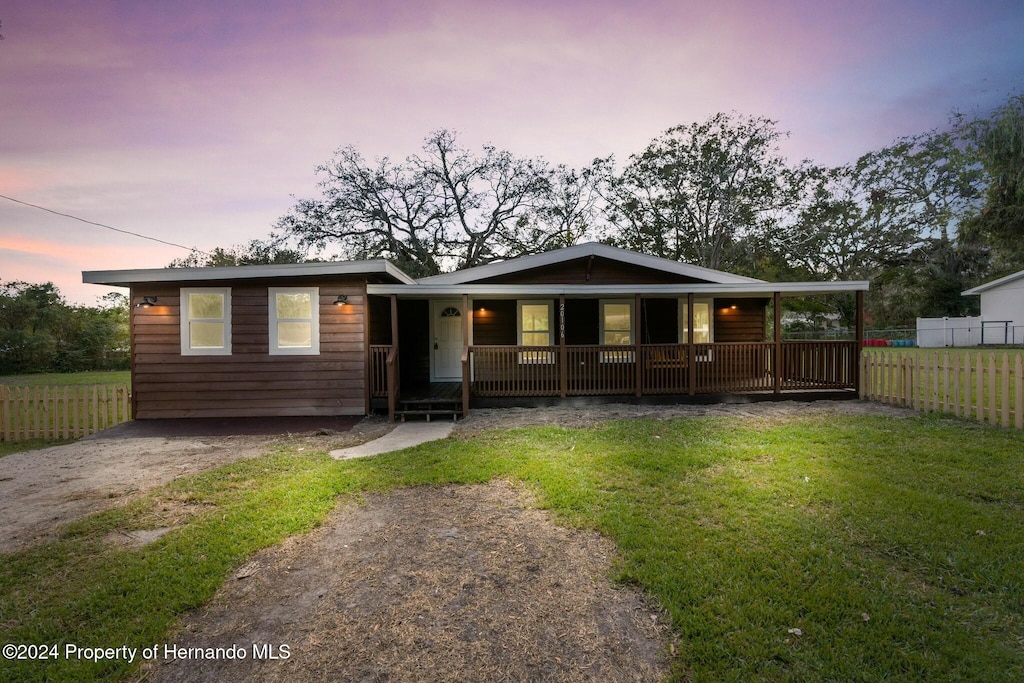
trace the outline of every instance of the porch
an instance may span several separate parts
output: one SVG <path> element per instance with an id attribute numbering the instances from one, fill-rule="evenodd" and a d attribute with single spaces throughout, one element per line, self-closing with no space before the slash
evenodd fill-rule
<path id="1" fill-rule="evenodd" d="M 386 407 L 392 420 L 407 414 L 409 396 L 421 397 L 430 385 L 443 388 L 450 402 L 446 408 L 465 416 L 472 407 L 511 401 L 542 403 L 584 397 L 628 397 L 632 400 L 706 401 L 717 395 L 742 395 L 745 400 L 774 399 L 786 395 L 856 396 L 858 381 L 858 352 L 862 344 L 863 324 L 857 323 L 857 339 L 845 341 L 791 341 L 781 339 L 780 292 L 763 299 L 714 299 L 723 316 L 761 310 L 753 332 L 761 341 L 716 341 L 701 343 L 686 330 L 701 330 L 694 318 L 695 300 L 692 294 L 679 300 L 679 318 L 666 322 L 666 299 L 635 296 L 629 317 L 628 340 L 636 343 L 570 343 L 584 316 L 563 293 L 552 304 L 551 344 L 474 343 L 482 338 L 494 342 L 494 318 L 515 319 L 515 308 L 503 311 L 499 300 L 475 299 L 435 301 L 377 297 L 377 305 L 370 307 L 371 325 L 388 343 L 369 344 L 370 401 L 379 409 Z M 666 329 L 680 327 L 678 343 L 665 343 L 657 338 L 658 318 Z M 730 328 L 711 310 L 721 336 Z M 856 291 L 858 320 L 862 321 L 863 293 Z M 766 325 L 769 302 L 773 307 L 771 333 Z M 454 375 L 440 376 L 440 367 L 455 367 Z M 446 334 L 444 326 L 450 323 L 459 333 Z"/>

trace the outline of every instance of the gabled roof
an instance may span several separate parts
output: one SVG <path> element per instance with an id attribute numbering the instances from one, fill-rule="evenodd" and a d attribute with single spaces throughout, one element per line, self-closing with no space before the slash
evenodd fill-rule
<path id="1" fill-rule="evenodd" d="M 1018 272 L 975 287 L 962 292 L 962 296 L 973 295 L 978 295 L 982 293 L 1015 281 L 1024 278 L 1024 270 Z"/>
<path id="2" fill-rule="evenodd" d="M 591 256 L 598 257 L 717 284 L 761 283 L 765 281 L 647 255 L 594 242 L 590 242 L 552 251 L 526 256 L 449 273 L 421 278 L 416 282 L 423 285 L 449 285 L 471 283 L 494 277 L 556 264 Z"/>
<path id="3" fill-rule="evenodd" d="M 133 283 L 206 281 L 217 280 L 243 280 L 290 277 L 376 274 L 388 276 L 396 282 L 414 285 L 414 280 L 387 260 L 376 260 L 260 265 L 183 268 L 167 268 L 101 271 L 83 271 L 83 282 L 116 286 L 128 286 Z"/>

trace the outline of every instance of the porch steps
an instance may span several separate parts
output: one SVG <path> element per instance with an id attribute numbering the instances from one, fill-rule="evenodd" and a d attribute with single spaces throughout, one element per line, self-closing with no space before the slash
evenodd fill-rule
<path id="1" fill-rule="evenodd" d="M 424 417 L 428 422 L 433 418 L 449 418 L 455 421 L 462 416 L 461 385 L 452 383 L 436 383 L 426 388 L 410 392 L 409 395 L 400 397 L 395 412 L 396 416 L 404 423 L 407 417 Z"/>

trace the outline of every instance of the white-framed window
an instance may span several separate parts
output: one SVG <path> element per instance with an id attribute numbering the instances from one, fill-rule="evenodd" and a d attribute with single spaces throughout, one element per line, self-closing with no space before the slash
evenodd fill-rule
<path id="1" fill-rule="evenodd" d="M 553 345 L 554 319 L 552 302 L 548 301 L 526 300 L 517 300 L 517 337 L 519 346 L 529 346 L 548 347 Z M 519 355 L 519 363 L 524 364 L 549 364 L 554 362 L 554 353 L 550 351 L 522 351 Z"/>
<path id="2" fill-rule="evenodd" d="M 269 354 L 274 355 L 318 355 L 320 351 L 319 318 L 319 289 L 315 287 L 270 287 L 269 292 Z"/>
<path id="3" fill-rule="evenodd" d="M 181 288 L 180 293 L 180 338 L 182 355 L 231 355 L 231 288 L 207 288 Z"/>
<path id="4" fill-rule="evenodd" d="M 714 342 L 714 334 L 713 299 L 694 299 L 694 344 L 709 344 Z M 680 344 L 689 344 L 688 317 L 688 308 L 687 299 L 681 298 L 679 302 L 678 316 L 679 322 L 679 332 L 678 339 Z M 710 361 L 712 356 L 711 349 L 697 354 L 696 361 Z"/>
<path id="5" fill-rule="evenodd" d="M 600 313 L 599 317 L 600 329 L 599 343 L 603 345 L 633 345 L 633 332 L 634 300 L 601 300 L 599 304 Z M 600 363 L 634 362 L 633 350 L 625 350 L 619 351 L 602 351 L 600 355 Z"/>

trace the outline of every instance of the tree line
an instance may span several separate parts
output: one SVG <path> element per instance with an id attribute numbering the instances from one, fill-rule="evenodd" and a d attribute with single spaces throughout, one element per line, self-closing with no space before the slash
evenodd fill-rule
<path id="1" fill-rule="evenodd" d="M 440 130 L 427 135 L 420 151 L 398 162 L 386 157 L 368 161 L 352 146 L 343 147 L 319 168 L 319 196 L 301 199 L 276 223 L 267 239 L 176 261 L 172 266 L 291 262 L 328 258 L 353 259 L 387 258 L 417 278 L 596 240 L 647 254 L 771 280 L 871 279 L 867 306 L 873 327 L 913 326 L 914 317 L 971 314 L 978 303 L 960 296 L 962 290 L 1024 266 L 1024 96 L 1011 96 L 999 109 L 981 117 L 954 116 L 948 128 L 897 139 L 889 146 L 865 153 L 853 163 L 832 167 L 784 158 L 779 145 L 788 136 L 770 118 L 720 113 L 704 121 L 671 127 L 621 164 L 609 155 L 578 169 L 488 146 L 476 151 L 465 148 L 453 131 Z M 842 296 L 809 304 L 835 312 L 848 322 L 853 312 Z"/>
<path id="2" fill-rule="evenodd" d="M 85 370 L 104 370 L 127 369 L 129 365 L 128 301 L 124 294 L 110 293 L 101 298 L 101 304 L 94 307 L 68 305 L 53 283 L 34 284 L 23 282 L 0 283 L 0 376 L 36 372 L 71 372 Z"/>
<path id="3" fill-rule="evenodd" d="M 873 327 L 910 327 L 917 316 L 965 315 L 976 311 L 977 302 L 959 296 L 962 290 L 1024 266 L 1024 99 L 1015 95 L 990 114 L 974 118 L 954 116 L 948 128 L 905 137 L 837 168 L 784 158 L 779 146 L 787 136 L 770 118 L 718 113 L 704 121 L 672 127 L 619 165 L 613 157 L 599 158 L 579 169 L 486 146 L 476 153 L 463 147 L 451 130 L 428 134 L 420 151 L 397 162 L 385 157 L 369 162 L 352 146 L 340 148 L 331 161 L 318 167 L 320 197 L 300 199 L 275 225 L 268 239 L 216 253 L 216 257 L 184 259 L 171 265 L 283 262 L 321 258 L 388 258 L 414 276 L 425 276 L 595 240 L 660 257 L 772 280 L 871 279 L 868 309 Z M 848 301 L 839 297 L 807 304 L 838 313 L 847 322 L 853 314 Z"/>

